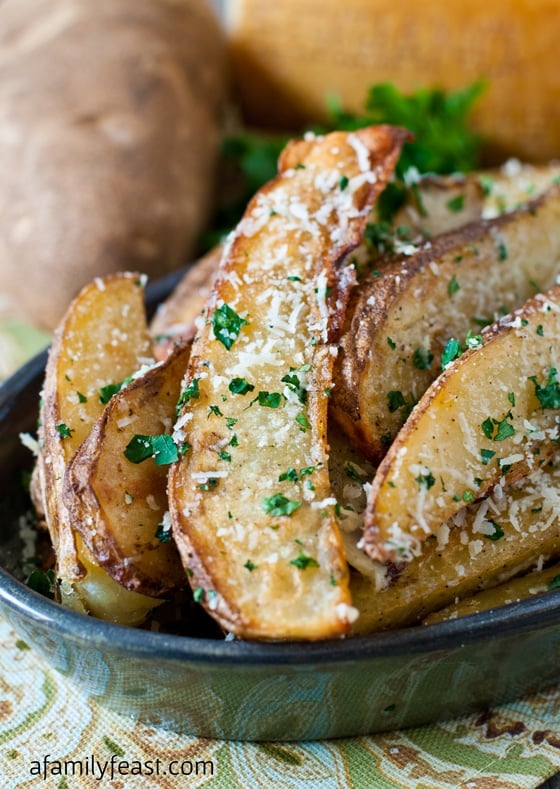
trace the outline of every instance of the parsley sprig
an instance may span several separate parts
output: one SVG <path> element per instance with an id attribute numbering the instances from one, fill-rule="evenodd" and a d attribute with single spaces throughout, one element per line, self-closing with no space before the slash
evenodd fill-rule
<path id="1" fill-rule="evenodd" d="M 404 175 L 413 168 L 419 173 L 433 172 L 443 174 L 471 171 L 479 166 L 481 139 L 469 127 L 469 117 L 473 107 L 485 88 L 485 82 L 479 81 L 463 89 L 447 92 L 440 89 L 422 88 L 411 94 L 401 93 L 392 83 L 381 83 L 370 86 L 361 113 L 348 113 L 336 98 L 331 97 L 328 103 L 328 120 L 315 131 L 326 132 L 337 129 L 350 131 L 370 125 L 384 123 L 403 126 L 413 132 L 414 140 L 405 144 L 396 171 L 396 178 L 382 194 L 379 209 L 379 220 L 389 220 L 405 199 Z M 244 132 L 226 137 L 222 146 L 222 176 L 229 189 L 220 190 L 228 195 L 218 207 L 213 224 L 215 229 L 203 240 L 204 246 L 211 247 L 227 234 L 240 218 L 248 201 L 259 188 L 277 174 L 277 161 L 280 153 L 290 138 L 301 130 L 294 130 L 288 135 L 269 135 Z M 346 184 L 343 177 L 338 188 Z"/>

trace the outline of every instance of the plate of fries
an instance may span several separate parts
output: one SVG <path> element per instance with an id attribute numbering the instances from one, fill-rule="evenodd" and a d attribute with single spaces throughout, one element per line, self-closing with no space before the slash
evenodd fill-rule
<path id="1" fill-rule="evenodd" d="M 125 272 L 94 280 L 76 295 L 49 347 L 0 388 L 1 470 L 7 497 L 0 583 L 0 610 L 25 638 L 88 692 L 121 712 L 200 736 L 240 739 L 312 739 L 359 734 L 417 724 L 484 707 L 541 687 L 557 678 L 557 592 L 560 581 L 560 341 L 560 190 L 557 167 L 514 166 L 466 176 L 412 178 L 392 220 L 380 219 L 380 206 L 410 133 L 384 124 L 302 137 L 283 148 L 276 176 L 257 191 L 225 243 L 182 273 L 148 287 L 141 272 Z M 24 469 L 30 471 L 29 501 L 14 480 Z"/>

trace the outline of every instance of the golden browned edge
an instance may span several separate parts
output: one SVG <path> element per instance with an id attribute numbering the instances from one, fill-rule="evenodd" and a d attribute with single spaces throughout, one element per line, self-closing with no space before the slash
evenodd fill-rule
<path id="1" fill-rule="evenodd" d="M 407 130 L 386 126 L 377 126 L 353 132 L 374 149 L 370 151 L 371 169 L 381 166 L 383 171 L 374 184 L 365 183 L 355 197 L 356 206 L 362 213 L 358 222 L 352 225 L 353 232 L 337 250 L 325 249 L 323 265 L 328 270 L 328 284 L 332 287 L 331 301 L 337 304 L 339 318 L 330 327 L 329 340 L 335 339 L 342 326 L 352 280 L 348 279 L 343 290 L 337 272 L 348 252 L 358 244 L 363 236 L 368 215 L 363 209 L 374 201 L 385 186 L 400 154 L 401 145 L 411 136 Z M 204 598 L 203 603 L 212 617 L 227 629 L 251 637 L 259 637 L 258 631 L 252 634 L 252 624 L 242 620 L 240 611 L 220 592 L 222 585 L 219 579 L 214 578 L 205 557 L 201 555 L 195 539 L 183 526 L 177 513 L 172 507 L 173 530 L 192 588 L 214 588 L 218 593 L 218 604 L 210 610 Z M 314 142 L 306 139 L 290 142 L 279 158 L 279 175 L 262 188 L 261 193 L 273 191 L 282 180 L 283 172 L 299 165 L 313 148 Z M 244 236 L 236 234 L 220 264 L 220 273 L 226 274 L 235 267 L 235 261 L 243 257 Z M 312 413 L 310 397 L 310 417 L 317 440 L 326 447 L 326 404 L 321 410 L 318 401 Z M 169 491 L 181 483 L 179 462 L 170 469 Z M 195 360 L 200 353 L 196 338 L 185 380 L 191 379 L 195 368 Z M 218 276 L 212 294 L 212 304 L 216 302 L 218 295 L 222 295 L 222 278 Z M 257 203 L 259 192 L 249 202 L 244 217 L 250 216 Z M 348 631 L 350 625 L 340 620 L 337 631 L 341 634 Z M 327 634 L 309 634 L 308 638 L 323 638 L 336 634 L 332 631 Z M 343 575 L 348 583 L 348 571 L 346 566 Z M 325 363 L 332 369 L 332 364 L 328 358 Z M 206 318 L 210 320 L 212 314 L 210 310 Z"/>
<path id="2" fill-rule="evenodd" d="M 70 515 L 62 498 L 62 482 L 68 463 L 64 441 L 54 427 L 60 423 L 58 380 L 58 359 L 66 337 L 67 326 L 72 317 L 75 303 L 88 288 L 95 285 L 90 283 L 83 288 L 70 305 L 53 335 L 53 339 L 49 350 L 41 399 L 38 437 L 41 447 L 39 457 L 36 462 L 38 469 L 37 474 L 46 523 L 57 559 L 57 567 L 64 578 L 68 580 L 81 580 L 85 575 L 85 569 L 79 558 L 73 532 L 69 525 Z M 114 273 L 103 278 L 104 283 L 109 284 L 123 279 L 138 280 L 142 276 L 137 272 Z"/>
<path id="3" fill-rule="evenodd" d="M 398 439 L 404 433 L 400 432 L 397 436 L 378 467 L 370 488 L 364 518 L 364 529 L 363 546 L 365 551 L 373 560 L 383 562 L 392 561 L 395 557 L 379 541 L 379 530 L 375 522 L 375 501 L 378 493 L 385 483 L 403 442 Z M 517 316 L 526 318 L 540 311 L 542 304 L 542 297 L 560 300 L 560 284 L 550 289 L 546 294 L 539 294 L 505 317 L 506 323 L 501 320 L 483 328 L 481 332 L 484 346 L 500 340 L 511 328 L 510 323 Z M 429 407 L 434 397 L 445 387 L 447 380 L 471 359 L 478 349 L 474 348 L 467 350 L 450 364 L 434 381 L 413 409 L 404 427 L 407 433 L 411 432 L 417 422 Z M 509 484 L 530 473 L 528 462 L 522 462 L 515 465 L 511 471 L 504 475 Z M 553 453 L 555 445 L 542 444 L 539 463 L 545 463 Z M 481 495 L 487 488 L 481 487 Z"/>
<path id="4" fill-rule="evenodd" d="M 424 244 L 415 254 L 408 256 L 387 257 L 376 264 L 380 276 L 369 275 L 352 292 L 333 373 L 335 383 L 331 399 L 331 413 L 350 438 L 354 440 L 367 457 L 379 463 L 389 448 L 363 424 L 361 403 L 368 402 L 363 393 L 374 386 L 379 367 L 376 363 L 376 344 L 388 315 L 410 289 L 415 287 L 415 277 L 431 264 L 456 249 L 484 239 L 491 239 L 493 233 L 518 221 L 520 215 L 533 216 L 550 194 L 560 192 L 557 186 L 552 188 L 520 208 L 493 219 L 477 221 L 437 236 Z"/>
<path id="5" fill-rule="evenodd" d="M 124 552 L 115 525 L 111 520 L 111 510 L 114 504 L 103 499 L 103 479 L 99 479 L 101 466 L 107 455 L 114 456 L 114 449 L 109 453 L 106 443 L 106 430 L 119 406 L 140 395 L 138 406 L 145 410 L 158 396 L 162 387 L 169 388 L 168 381 L 172 381 L 173 389 L 167 396 L 169 400 L 169 419 L 173 418 L 180 391 L 180 386 L 190 351 L 190 345 L 184 344 L 174 350 L 160 366 L 153 368 L 113 396 L 94 425 L 89 435 L 76 452 L 69 464 L 65 475 L 62 496 L 70 516 L 71 528 L 80 535 L 97 563 L 116 581 L 127 589 L 153 597 L 160 597 L 172 590 L 185 586 L 185 576 L 174 541 L 153 543 L 157 523 L 146 523 L 144 539 L 138 543 L 134 555 Z M 156 465 L 148 459 L 141 467 L 147 486 L 161 498 L 166 498 L 168 467 Z M 119 486 L 125 474 L 128 461 L 124 460 L 122 469 L 115 465 L 114 471 L 119 477 Z M 148 571 L 142 560 L 147 553 L 156 565 Z M 137 431 L 133 429 L 128 436 L 125 428 L 121 453 L 128 441 Z"/>

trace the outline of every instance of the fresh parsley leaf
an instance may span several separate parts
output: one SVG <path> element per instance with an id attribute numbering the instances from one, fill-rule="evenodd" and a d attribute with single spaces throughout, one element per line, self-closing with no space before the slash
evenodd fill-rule
<path id="1" fill-rule="evenodd" d="M 235 394 L 239 394 L 244 395 L 249 392 L 253 391 L 255 389 L 254 385 L 249 383 L 246 378 L 236 377 L 231 380 L 228 386 L 229 391 Z"/>
<path id="2" fill-rule="evenodd" d="M 124 454 L 130 462 L 138 464 L 149 458 L 153 458 L 156 465 L 166 465 L 174 462 L 178 460 L 179 454 L 176 446 L 171 436 L 166 434 L 156 435 L 146 435 L 136 434 L 130 441 L 124 451 Z"/>
<path id="3" fill-rule="evenodd" d="M 237 339 L 243 325 L 247 325 L 248 321 L 243 318 L 234 311 L 228 304 L 224 303 L 214 311 L 212 318 L 212 327 L 216 338 L 229 350 Z"/>
<path id="4" fill-rule="evenodd" d="M 263 499 L 263 508 L 265 512 L 273 517 L 278 517 L 284 515 L 289 516 L 301 506 L 301 502 L 288 499 L 287 497 L 280 493 L 277 493 L 272 496 Z"/>

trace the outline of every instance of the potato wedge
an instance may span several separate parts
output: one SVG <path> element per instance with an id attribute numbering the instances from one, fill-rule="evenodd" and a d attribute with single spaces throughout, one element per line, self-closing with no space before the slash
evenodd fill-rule
<path id="1" fill-rule="evenodd" d="M 556 564 L 543 570 L 534 570 L 524 575 L 513 578 L 507 582 L 465 598 L 431 614 L 424 619 L 422 624 L 431 624 L 485 611 L 530 598 L 558 588 L 560 581 L 560 564 Z"/>
<path id="2" fill-rule="evenodd" d="M 163 457 L 161 452 L 154 459 L 146 457 L 156 448 L 151 437 L 171 439 L 170 435 L 190 348 L 185 345 L 178 348 L 163 362 L 151 368 L 114 395 L 69 464 L 64 479 L 63 498 L 71 516 L 71 528 L 79 534 L 99 566 L 126 588 L 149 596 L 158 597 L 185 585 L 186 579 L 175 544 L 171 541 L 170 523 L 164 528 L 168 510 L 167 489 L 168 464 L 177 451 L 173 442 L 170 447 L 161 442 L 164 451 L 172 450 L 170 457 Z"/>
<path id="3" fill-rule="evenodd" d="M 369 494 L 365 517 L 364 544 L 366 552 L 374 559 L 395 560 L 410 558 L 421 547 L 421 543 L 464 505 L 481 497 L 492 487 L 504 480 L 512 480 L 525 475 L 545 461 L 557 438 L 560 409 L 560 386 L 556 373 L 560 366 L 560 285 L 544 294 L 538 294 L 521 308 L 482 331 L 481 348 L 469 350 L 449 365 L 424 395 L 397 436 L 375 475 Z"/>
<path id="4" fill-rule="evenodd" d="M 105 407 L 103 400 L 110 396 L 110 391 L 150 358 L 150 340 L 145 319 L 143 280 L 139 274 L 125 273 L 96 280 L 84 288 L 72 303 L 54 336 L 47 363 L 40 416 L 39 439 L 41 446 L 40 474 L 45 495 L 44 510 L 56 557 L 59 577 L 76 580 L 85 574 L 76 553 L 73 532 L 62 496 L 63 477 L 69 461 Z"/>
<path id="5" fill-rule="evenodd" d="M 420 243 L 427 238 L 447 232 L 483 218 L 490 218 L 516 209 L 551 186 L 560 173 L 560 166 L 534 166 L 511 161 L 501 169 L 449 176 L 426 175 L 407 189 L 405 203 L 397 212 L 386 230 L 380 229 L 381 237 L 377 239 L 373 229 L 368 240 L 363 240 L 352 257 L 365 274 L 378 264 L 380 254 L 409 247 L 409 240 Z M 158 308 L 150 324 L 150 332 L 154 340 L 154 353 L 157 359 L 164 359 L 177 340 L 191 340 L 196 332 L 196 325 L 210 293 L 217 275 L 223 247 L 217 246 L 189 267 L 179 284 L 168 298 Z M 377 209 L 374 205 L 369 218 L 370 226 L 378 223 Z"/>
<path id="6" fill-rule="evenodd" d="M 512 577 L 560 556 L 560 456 L 557 452 L 552 460 L 526 477 L 507 487 L 498 486 L 491 495 L 461 510 L 424 543 L 422 553 L 410 561 L 387 567 L 385 588 L 380 588 L 379 576 L 353 573 L 351 577 L 352 601 L 361 614 L 351 628 L 354 635 L 362 635 L 380 630 L 415 624 L 432 612 L 479 591 L 497 586 Z"/>
<path id="7" fill-rule="evenodd" d="M 353 613 L 348 592 L 348 572 L 337 526 L 327 471 L 326 413 L 335 341 L 352 278 L 350 269 L 338 265 L 361 238 L 372 205 L 393 170 L 407 132 L 389 127 L 372 127 L 352 133 L 335 133 L 290 144 L 279 159 L 279 175 L 256 195 L 230 241 L 199 337 L 195 338 L 175 434 L 178 442 L 186 437 L 193 448 L 170 469 L 169 492 L 173 532 L 196 597 L 224 627 L 243 637 L 267 639 L 320 639 L 347 633 Z"/>
<path id="8" fill-rule="evenodd" d="M 435 238 L 414 254 L 395 259 L 379 269 L 378 276 L 367 277 L 353 293 L 334 371 L 335 384 L 331 404 L 331 413 L 362 450 L 374 460 L 380 460 L 412 408 L 440 371 L 442 354 L 447 340 L 455 337 L 464 345 L 467 333 L 478 335 L 481 323 L 490 321 L 499 313 L 517 308 L 538 290 L 546 290 L 554 285 L 560 269 L 560 187 L 554 186 L 540 197 L 518 210 L 491 220 L 469 225 L 461 230 Z"/>
<path id="9" fill-rule="evenodd" d="M 149 326 L 149 330 L 154 342 L 154 354 L 157 359 L 164 359 L 171 351 L 175 342 L 191 341 L 196 333 L 196 322 L 201 316 L 214 284 L 223 252 L 221 244 L 213 249 L 189 267 L 179 283 L 168 298 L 160 304 Z"/>
<path id="10" fill-rule="evenodd" d="M 492 218 L 519 208 L 546 191 L 558 181 L 560 166 L 554 164 L 537 166 L 509 159 L 499 168 L 449 176 L 423 175 L 407 189 L 405 202 L 393 218 L 393 228 L 404 227 L 421 231 L 426 237 L 442 234 L 479 220 Z"/>

